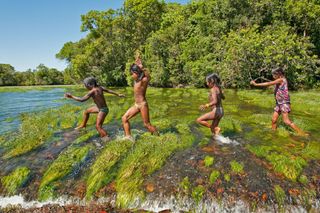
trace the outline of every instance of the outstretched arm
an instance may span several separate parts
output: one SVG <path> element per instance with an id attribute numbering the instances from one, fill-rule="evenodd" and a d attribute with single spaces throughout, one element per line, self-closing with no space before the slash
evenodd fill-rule
<path id="1" fill-rule="evenodd" d="M 119 97 L 125 97 L 125 95 L 121 94 L 111 90 L 104 88 L 106 87 L 101 87 L 103 90 L 104 91 L 111 94 L 115 95 Z"/>
<path id="2" fill-rule="evenodd" d="M 64 96 L 64 97 L 76 100 L 76 101 L 83 102 L 87 100 L 91 97 L 92 97 L 92 93 L 90 91 L 89 93 L 82 97 L 80 97 L 74 96 L 69 93 L 65 93 Z"/>
<path id="3" fill-rule="evenodd" d="M 277 79 L 273 81 L 261 83 L 256 83 L 253 79 L 250 83 L 250 84 L 255 86 L 264 87 L 273 85 L 282 83 L 284 81 L 282 80 L 284 79 L 280 78 L 278 79 Z"/>

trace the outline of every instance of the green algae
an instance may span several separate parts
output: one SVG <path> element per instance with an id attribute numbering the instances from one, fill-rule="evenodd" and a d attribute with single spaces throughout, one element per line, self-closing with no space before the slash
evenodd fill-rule
<path id="1" fill-rule="evenodd" d="M 308 184 L 309 181 L 307 176 L 305 175 L 301 175 L 298 180 L 300 183 L 305 185 Z"/>
<path id="2" fill-rule="evenodd" d="M 24 185 L 28 180 L 30 176 L 30 169 L 26 167 L 17 167 L 13 172 L 8 175 L 1 178 L 1 183 L 4 187 L 8 195 L 14 195 L 20 187 Z"/>
<path id="3" fill-rule="evenodd" d="M 280 208 L 283 207 L 285 200 L 286 196 L 285 192 L 282 188 L 281 186 L 277 185 L 275 185 L 274 188 L 274 194 L 277 202 Z"/>
<path id="4" fill-rule="evenodd" d="M 204 161 L 204 163 L 206 167 L 211 167 L 209 166 L 213 165 L 214 161 L 214 157 L 210 156 L 205 156 Z"/>
<path id="5" fill-rule="evenodd" d="M 192 197 L 197 204 L 201 201 L 204 195 L 205 191 L 205 187 L 201 185 L 199 185 L 195 187 L 192 191 Z"/>
<path id="6" fill-rule="evenodd" d="M 116 177 L 119 167 L 119 165 L 129 150 L 133 145 L 131 141 L 125 140 L 116 140 L 108 143 L 106 147 L 102 151 L 99 155 L 90 169 L 90 174 L 87 180 L 87 185 L 86 198 L 89 199 L 102 187 L 106 185 Z"/>
<path id="7" fill-rule="evenodd" d="M 46 199 L 48 197 L 47 193 L 48 189 L 52 189 L 52 184 L 56 181 L 63 178 L 69 174 L 78 166 L 84 161 L 87 156 L 90 149 L 92 148 L 90 144 L 86 146 L 82 147 L 70 147 L 65 151 L 61 153 L 60 154 L 58 158 L 51 164 L 44 174 L 41 181 L 39 189 L 39 199 L 42 200 Z M 51 191 L 53 190 L 48 190 Z"/>
<path id="8" fill-rule="evenodd" d="M 230 174 L 224 174 L 224 179 L 226 182 L 230 182 L 231 178 Z"/>
<path id="9" fill-rule="evenodd" d="M 220 172 L 216 170 L 215 170 L 213 171 L 212 171 L 210 175 L 209 180 L 211 184 L 215 183 L 215 181 L 219 178 L 220 174 Z"/>
<path id="10" fill-rule="evenodd" d="M 183 192 L 187 194 L 188 194 L 191 188 L 191 184 L 188 177 L 185 177 L 180 183 L 179 185 Z"/>
<path id="11" fill-rule="evenodd" d="M 240 174 L 244 173 L 243 167 L 244 168 L 243 164 L 237 162 L 237 161 L 234 160 L 230 162 L 231 171 L 236 174 Z"/>

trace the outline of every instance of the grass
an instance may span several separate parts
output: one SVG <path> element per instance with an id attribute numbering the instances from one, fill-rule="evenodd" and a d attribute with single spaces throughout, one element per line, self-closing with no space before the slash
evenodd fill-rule
<path id="1" fill-rule="evenodd" d="M 68 148 L 65 152 L 62 152 L 59 156 L 49 167 L 44 174 L 41 181 L 39 189 L 39 198 L 40 200 L 44 200 L 48 198 L 47 192 L 48 192 L 52 193 L 52 187 L 53 188 L 52 184 L 56 181 L 65 177 L 69 174 L 86 159 L 90 149 L 92 148 L 91 145 L 86 145 L 88 146 L 80 147 L 72 146 Z"/>
<path id="2" fill-rule="evenodd" d="M 1 178 L 1 183 L 4 187 L 8 195 L 14 195 L 20 187 L 24 185 L 28 180 L 30 176 L 30 172 L 32 172 L 26 167 L 17 167 L 13 172 L 8 175 Z"/>
<path id="3" fill-rule="evenodd" d="M 275 185 L 274 188 L 274 194 L 277 202 L 279 206 L 279 208 L 282 208 L 284 204 L 286 196 L 285 192 L 282 188 L 281 186 L 277 185 Z"/>
<path id="4" fill-rule="evenodd" d="M 86 198 L 91 199 L 95 192 L 97 192 L 99 189 L 107 184 L 115 178 L 117 174 L 119 168 L 119 164 L 123 159 L 133 145 L 131 141 L 125 140 L 114 140 L 116 141 L 109 142 L 105 148 L 102 151 L 90 169 L 90 174 L 87 180 L 87 185 Z"/>

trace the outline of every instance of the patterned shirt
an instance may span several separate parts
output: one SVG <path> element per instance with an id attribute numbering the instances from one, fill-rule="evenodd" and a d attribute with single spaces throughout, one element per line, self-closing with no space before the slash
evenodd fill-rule
<path id="1" fill-rule="evenodd" d="M 288 83 L 286 78 L 283 78 L 283 82 L 280 84 L 276 84 L 274 92 L 275 97 L 276 101 L 276 104 L 286 104 L 290 103 L 290 98 L 288 90 Z"/>

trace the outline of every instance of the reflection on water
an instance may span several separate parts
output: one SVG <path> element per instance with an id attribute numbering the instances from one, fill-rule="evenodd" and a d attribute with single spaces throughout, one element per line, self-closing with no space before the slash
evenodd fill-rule
<path id="1" fill-rule="evenodd" d="M 59 106 L 65 103 L 63 100 L 64 89 L 60 88 L 55 88 L 51 90 L 44 90 L 42 91 L 36 90 L 25 92 L 8 92 L 0 93 L 0 134 L 18 128 L 19 124 L 19 114 L 29 112 L 33 112 Z"/>

